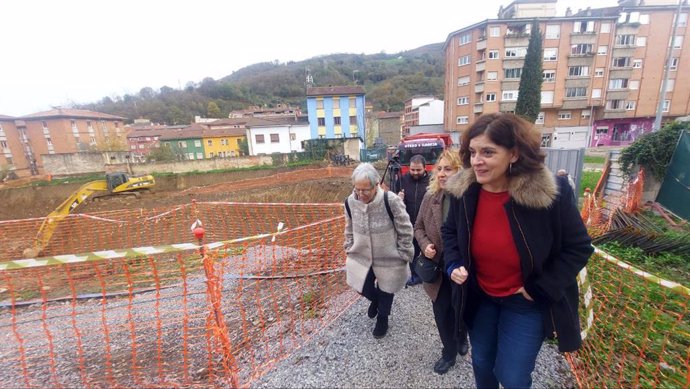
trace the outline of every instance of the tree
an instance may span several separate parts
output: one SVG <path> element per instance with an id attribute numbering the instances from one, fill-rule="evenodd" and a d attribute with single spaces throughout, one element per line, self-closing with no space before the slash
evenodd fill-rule
<path id="1" fill-rule="evenodd" d="M 542 64 L 543 57 L 542 44 L 542 37 L 537 20 L 532 23 L 531 34 L 520 79 L 518 99 L 516 104 L 515 113 L 534 124 L 540 111 L 541 103 L 541 89 L 543 77 Z"/>
<path id="2" fill-rule="evenodd" d="M 690 130 L 690 123 L 684 122 L 675 122 L 665 125 L 661 130 L 643 135 L 622 151 L 619 161 L 622 172 L 628 176 L 632 174 L 633 165 L 639 165 L 646 168 L 655 177 L 661 181 L 665 177 L 666 171 L 678 142 L 681 131 Z"/>
<path id="3" fill-rule="evenodd" d="M 249 151 L 248 142 L 246 138 L 241 138 L 238 142 L 238 146 L 240 150 L 241 154 L 241 155 L 245 156 L 249 155 Z"/>
<path id="4" fill-rule="evenodd" d="M 172 148 L 169 143 L 162 143 L 159 147 L 154 149 L 149 153 L 147 157 L 147 161 L 151 162 L 152 161 L 173 161 L 177 160 L 177 156 L 175 152 Z"/>
<path id="5" fill-rule="evenodd" d="M 207 107 L 207 116 L 210 118 L 219 118 L 223 115 L 221 115 L 221 111 L 218 105 L 213 101 L 209 101 Z"/>

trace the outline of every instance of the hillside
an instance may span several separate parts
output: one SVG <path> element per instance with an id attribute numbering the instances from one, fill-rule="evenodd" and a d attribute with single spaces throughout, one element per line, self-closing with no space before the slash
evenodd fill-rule
<path id="1" fill-rule="evenodd" d="M 226 117 L 230 111 L 253 105 L 270 107 L 280 102 L 302 107 L 306 112 L 305 83 L 307 73 L 311 74 L 315 86 L 360 84 L 365 87 L 368 102 L 373 104 L 375 110 L 402 110 L 404 100 L 417 94 L 431 94 L 443 99 L 444 75 L 445 66 L 441 42 L 396 54 L 335 54 L 320 56 L 301 61 L 291 61 L 286 63 L 272 62 L 252 64 L 218 80 L 207 78 L 196 84 L 188 84 L 182 91 L 165 86 L 158 90 L 148 87 L 142 88 L 137 94 L 120 96 L 115 98 L 105 97 L 99 102 L 81 105 L 77 107 L 122 116 L 132 120 L 136 118 L 146 118 L 156 122 L 170 124 L 189 124 L 195 115 L 211 117 Z"/>

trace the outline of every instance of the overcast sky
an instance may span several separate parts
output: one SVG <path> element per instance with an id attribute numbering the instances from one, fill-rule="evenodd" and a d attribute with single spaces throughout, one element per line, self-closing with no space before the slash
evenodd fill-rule
<path id="1" fill-rule="evenodd" d="M 168 1 L 134 0 L 101 1 L 95 0 L 0 0 L 0 114 L 18 116 L 50 109 L 54 105 L 95 102 L 106 96 L 133 94 L 147 86 L 157 89 L 163 86 L 183 87 L 188 81 L 199 82 L 205 77 L 220 78 L 253 63 L 277 60 L 285 63 L 333 53 L 394 53 L 445 40 L 450 32 L 496 16 L 500 5 L 509 5 L 510 0 L 429 0 L 425 1 L 387 0 L 309 1 L 208 0 Z M 581 8 L 615 6 L 617 0 L 559 0 L 558 15 L 564 15 L 567 6 L 576 11 Z"/>

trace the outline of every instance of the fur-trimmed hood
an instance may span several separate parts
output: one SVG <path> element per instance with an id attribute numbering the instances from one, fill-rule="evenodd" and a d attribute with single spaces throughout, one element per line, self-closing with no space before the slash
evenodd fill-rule
<path id="1" fill-rule="evenodd" d="M 554 176 L 548 168 L 545 167 L 533 173 L 522 174 L 518 176 L 510 177 L 508 188 L 509 194 L 517 204 L 530 208 L 536 209 L 549 208 L 557 198 L 558 194 L 558 186 Z M 471 168 L 465 169 L 448 179 L 445 189 L 451 195 L 458 198 L 462 196 L 476 180 L 475 172 Z"/>

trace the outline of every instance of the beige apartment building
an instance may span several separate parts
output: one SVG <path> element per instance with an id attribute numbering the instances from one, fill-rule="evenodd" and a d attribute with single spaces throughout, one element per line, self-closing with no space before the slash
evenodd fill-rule
<path id="1" fill-rule="evenodd" d="M 84 110 L 56 108 L 52 110 L 18 117 L 0 115 L 0 147 L 3 153 L 0 159 L 0 168 L 14 171 L 17 176 L 25 176 L 43 174 L 42 154 L 71 153 L 94 150 L 126 150 L 127 144 L 123 122 L 125 118 L 108 114 Z"/>
<path id="2" fill-rule="evenodd" d="M 537 19 L 543 38 L 543 78 L 541 102 L 542 109 L 535 124 L 542 130 L 544 146 L 588 145 L 592 146 L 629 144 L 642 134 L 652 130 L 663 79 L 667 53 L 671 55 L 666 95 L 662 97 L 664 121 L 690 114 L 690 39 L 687 26 L 690 7 L 685 4 L 679 11 L 678 1 L 650 0 L 621 0 L 617 7 L 568 11 L 565 16 L 556 16 L 556 1 L 516 0 L 500 10 L 497 19 L 489 19 L 450 33 L 445 43 L 446 66 L 444 122 L 447 130 L 461 132 L 469 127 L 476 117 L 484 113 L 514 111 L 518 95 L 519 83 L 533 20 Z M 678 17 L 677 28 L 673 29 L 676 13 Z"/>

